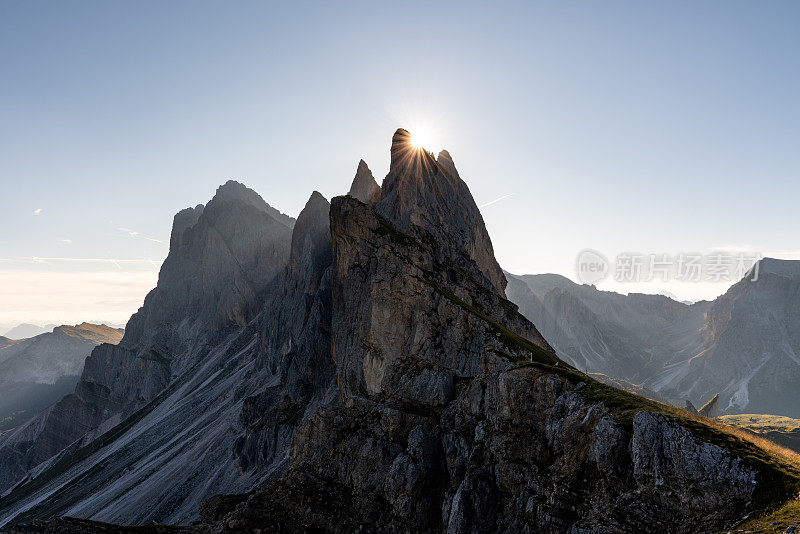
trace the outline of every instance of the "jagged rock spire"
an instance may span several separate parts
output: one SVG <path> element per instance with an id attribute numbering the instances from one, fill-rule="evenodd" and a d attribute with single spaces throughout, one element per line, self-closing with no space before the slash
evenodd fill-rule
<path id="1" fill-rule="evenodd" d="M 420 172 L 434 175 L 438 173 L 437 165 L 433 155 L 423 148 L 415 147 L 412 143 L 411 134 L 406 130 L 402 128 L 398 128 L 393 136 L 390 151 L 391 157 L 390 168 L 390 172 L 402 173 L 403 172 Z"/>
<path id="2" fill-rule="evenodd" d="M 391 158 L 390 163 L 390 168 L 393 168 L 404 160 L 407 152 L 412 149 L 410 132 L 402 128 L 398 128 L 392 137 L 392 141 L 390 149 Z"/>
<path id="3" fill-rule="evenodd" d="M 365 203 L 375 204 L 381 200 L 381 188 L 377 183 L 371 171 L 364 160 L 360 159 L 355 176 L 348 195 L 356 198 Z"/>
<path id="4" fill-rule="evenodd" d="M 305 257 L 309 255 L 326 254 L 327 260 L 322 259 L 321 263 L 330 262 L 330 227 L 329 218 L 330 204 L 320 192 L 314 191 L 299 215 L 294 226 L 289 263 L 290 269 L 297 269 L 302 261 L 311 261 Z"/>
<path id="5" fill-rule="evenodd" d="M 413 147 L 409 132 L 401 128 L 395 132 L 392 141 L 390 170 L 382 185 L 382 199 L 376 206 L 377 212 L 400 228 L 441 244 L 441 252 L 467 270 L 477 269 L 479 278 L 484 279 L 486 287 L 503 295 L 507 282 L 494 256 L 492 245 L 481 214 L 466 184 L 459 176 L 448 151 L 441 151 L 438 162 L 432 154 L 421 148 Z M 464 261 L 465 255 L 470 261 Z"/>

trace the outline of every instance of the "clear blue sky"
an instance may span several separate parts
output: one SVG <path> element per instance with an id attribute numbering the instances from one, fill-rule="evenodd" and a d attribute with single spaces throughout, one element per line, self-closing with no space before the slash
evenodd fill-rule
<path id="1" fill-rule="evenodd" d="M 439 146 L 448 148 L 479 204 L 513 195 L 482 209 L 501 264 L 513 272 L 558 272 L 572 276 L 577 252 L 589 246 L 611 257 L 621 251 L 678 253 L 732 247 L 795 258 L 799 249 L 800 149 L 800 2 L 622 2 L 430 3 L 105 2 L 4 2 L 0 4 L 0 218 L 4 230 L 0 260 L 0 324 L 18 321 L 63 322 L 97 318 L 122 321 L 138 307 L 166 253 L 172 215 L 182 207 L 207 202 L 218 185 L 231 178 L 245 182 L 278 209 L 295 216 L 315 188 L 328 197 L 345 192 L 362 156 L 380 181 L 388 169 L 390 136 L 397 126 L 429 128 Z M 726 287 L 697 284 L 675 289 L 683 299 L 721 294 Z M 37 260 L 33 258 L 131 260 L 112 262 Z"/>

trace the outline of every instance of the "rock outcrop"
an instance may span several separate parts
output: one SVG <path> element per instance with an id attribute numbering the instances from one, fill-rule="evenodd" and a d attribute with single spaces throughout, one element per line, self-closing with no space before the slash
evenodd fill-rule
<path id="1" fill-rule="evenodd" d="M 715 418 L 719 416 L 720 412 L 719 407 L 719 395 L 715 395 L 714 397 L 701 407 L 698 411 L 699 414 L 705 417 L 711 418 Z"/>

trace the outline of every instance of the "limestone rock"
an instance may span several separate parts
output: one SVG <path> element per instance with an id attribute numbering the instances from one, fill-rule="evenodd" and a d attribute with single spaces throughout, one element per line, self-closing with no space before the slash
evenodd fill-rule
<path id="1" fill-rule="evenodd" d="M 533 325 L 523 319 L 512 305 L 496 292 L 488 290 L 479 279 L 474 278 L 475 271 L 462 271 L 457 263 L 438 253 L 440 246 L 427 244 L 413 234 L 403 232 L 369 206 L 351 197 L 336 197 L 331 206 L 331 230 L 333 242 L 333 298 L 332 349 L 339 377 L 339 386 L 345 395 L 394 394 L 401 390 L 394 386 L 387 389 L 384 384 L 394 384 L 394 377 L 405 376 L 403 383 L 418 382 L 405 392 L 417 391 L 422 397 L 413 400 L 424 402 L 433 397 L 444 398 L 454 376 L 466 377 L 508 366 L 508 350 L 497 340 L 502 332 L 470 310 L 476 308 L 528 341 L 548 351 L 550 347 Z M 416 369 L 414 377 L 408 375 L 411 369 Z"/>
<path id="2" fill-rule="evenodd" d="M 719 395 L 716 395 L 697 411 L 702 416 L 710 418 L 715 418 L 719 416 Z"/>

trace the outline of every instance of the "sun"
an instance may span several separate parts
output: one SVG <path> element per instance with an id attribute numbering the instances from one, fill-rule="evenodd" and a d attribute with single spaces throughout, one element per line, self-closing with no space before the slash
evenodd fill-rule
<path id="1" fill-rule="evenodd" d="M 415 128 L 410 132 L 411 136 L 410 142 L 412 146 L 416 149 L 426 149 L 431 150 L 433 146 L 433 139 L 429 132 L 422 128 Z"/>

